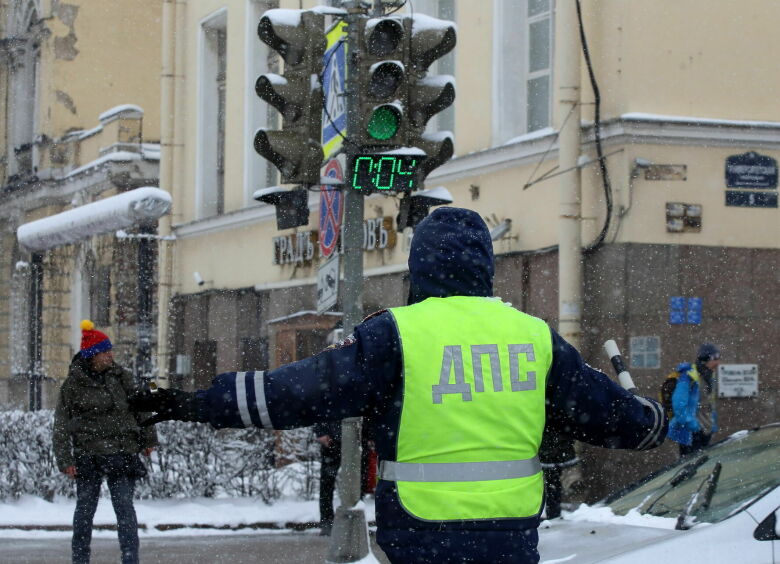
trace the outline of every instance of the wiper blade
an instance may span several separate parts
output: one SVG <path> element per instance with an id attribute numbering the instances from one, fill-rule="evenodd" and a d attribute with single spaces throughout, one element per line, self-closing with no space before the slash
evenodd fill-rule
<path id="1" fill-rule="evenodd" d="M 709 460 L 708 455 L 703 455 L 694 461 L 683 466 L 669 481 L 669 487 L 658 496 L 647 508 L 644 513 L 648 514 L 654 506 L 658 502 L 671 491 L 680 484 L 691 478 L 695 474 L 699 467 Z M 636 509 L 641 512 L 642 508 L 641 504 Z"/>
<path id="2" fill-rule="evenodd" d="M 670 481 L 670 486 L 675 487 L 684 481 L 685 481 L 694 475 L 700 466 L 707 462 L 709 459 L 708 455 L 703 455 L 696 460 L 683 467 Z"/>
<path id="3" fill-rule="evenodd" d="M 680 530 L 685 530 L 691 528 L 686 522 L 688 517 L 691 513 L 697 502 L 701 491 L 702 486 L 706 483 L 707 486 L 704 493 L 704 500 L 702 504 L 703 510 L 708 508 L 718 483 L 722 466 L 718 461 L 710 473 L 691 496 L 686 506 L 679 515 L 676 524 L 675 529 Z"/>
<path id="4" fill-rule="evenodd" d="M 721 463 L 717 462 L 708 478 L 707 487 L 705 491 L 702 507 L 704 510 L 708 509 L 718 484 L 722 467 Z"/>

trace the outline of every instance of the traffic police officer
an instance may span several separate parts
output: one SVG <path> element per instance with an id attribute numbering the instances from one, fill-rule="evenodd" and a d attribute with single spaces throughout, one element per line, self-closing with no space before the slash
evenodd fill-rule
<path id="1" fill-rule="evenodd" d="M 666 434 L 667 420 L 658 402 L 629 394 L 601 372 L 586 365 L 577 351 L 541 320 L 521 312 L 493 296 L 494 257 L 488 227 L 476 212 L 445 206 L 435 211 L 416 228 L 409 256 L 410 286 L 408 305 L 379 312 L 364 320 L 340 346 L 268 372 L 235 372 L 218 375 L 210 389 L 190 394 L 172 389 L 136 398 L 136 409 L 158 412 L 153 420 L 178 419 L 208 422 L 216 428 L 257 426 L 282 430 L 355 416 L 368 416 L 373 424 L 381 477 L 376 492 L 377 542 L 392 562 L 537 562 L 538 525 L 543 504 L 543 481 L 538 452 L 545 424 L 579 440 L 603 447 L 642 450 L 660 445 Z"/>

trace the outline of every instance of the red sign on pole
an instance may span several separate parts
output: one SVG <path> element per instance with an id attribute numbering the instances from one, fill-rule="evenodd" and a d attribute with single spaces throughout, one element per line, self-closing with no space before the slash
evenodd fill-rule
<path id="1" fill-rule="evenodd" d="M 325 259 L 333 253 L 337 246 L 343 214 L 343 205 L 344 199 L 341 191 L 338 186 L 321 185 L 319 227 L 319 240 L 321 257 Z M 338 180 L 343 182 L 343 168 L 337 159 L 331 159 L 326 164 L 324 170 L 324 176 Z"/>

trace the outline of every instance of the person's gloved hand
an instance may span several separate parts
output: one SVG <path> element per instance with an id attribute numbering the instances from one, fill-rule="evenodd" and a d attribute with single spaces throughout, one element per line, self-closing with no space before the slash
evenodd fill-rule
<path id="1" fill-rule="evenodd" d="M 159 422 L 169 420 L 192 421 L 200 421 L 197 398 L 195 394 L 181 390 L 160 388 L 155 391 L 146 390 L 137 393 L 128 398 L 129 410 L 136 412 L 155 412 L 153 416 L 141 422 L 142 426 L 154 425 Z"/>

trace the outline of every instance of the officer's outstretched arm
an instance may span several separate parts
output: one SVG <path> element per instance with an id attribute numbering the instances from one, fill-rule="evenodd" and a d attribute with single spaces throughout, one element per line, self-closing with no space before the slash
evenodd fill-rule
<path id="1" fill-rule="evenodd" d="M 654 400 L 629 393 L 604 373 L 591 367 L 585 363 L 578 351 L 552 330 L 553 362 L 547 384 L 547 416 L 550 423 L 565 431 L 578 440 L 602 447 L 643 450 L 661 445 L 666 435 L 668 422 L 662 407 Z"/>
<path id="2" fill-rule="evenodd" d="M 337 347 L 328 349 L 312 357 L 268 371 L 227 372 L 217 376 L 209 389 L 191 393 L 177 391 L 176 401 L 153 403 L 137 401 L 134 405 L 135 410 L 156 412 L 155 421 L 173 419 L 207 422 L 217 428 L 240 428 L 254 426 L 265 428 L 284 429 L 308 426 L 318 422 L 336 421 L 349 417 L 367 415 L 380 403 L 390 396 L 392 386 L 398 385 L 397 375 L 401 363 L 392 321 L 382 315 L 358 325 L 354 337 L 350 337 Z"/>

